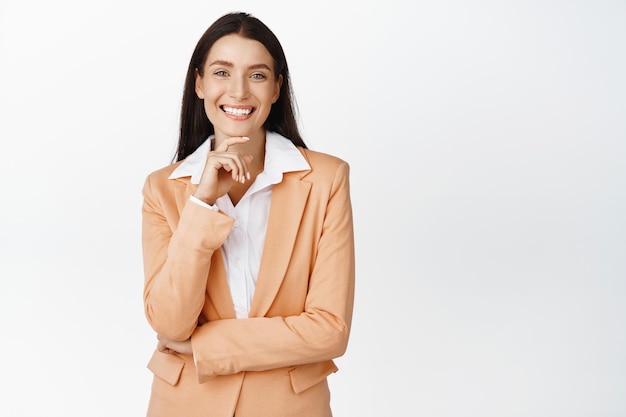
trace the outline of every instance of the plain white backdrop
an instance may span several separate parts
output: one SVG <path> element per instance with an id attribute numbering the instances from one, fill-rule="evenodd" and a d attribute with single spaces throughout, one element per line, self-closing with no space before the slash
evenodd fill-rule
<path id="1" fill-rule="evenodd" d="M 304 137 L 311 148 L 336 155 L 350 162 L 357 245 L 357 290 L 352 338 L 346 355 L 336 360 L 341 370 L 330 378 L 335 416 L 515 417 L 520 416 L 614 417 L 626 415 L 626 24 L 626 3 L 618 1 L 311 1 L 85 1 L 1 0 L 0 19 L 0 415 L 10 417 L 143 416 L 152 378 L 146 366 L 156 340 L 143 315 L 140 234 L 141 189 L 146 174 L 169 163 L 175 150 L 183 79 L 194 44 L 211 22 L 228 11 L 249 11 L 265 22 L 281 40 L 289 61 Z"/>

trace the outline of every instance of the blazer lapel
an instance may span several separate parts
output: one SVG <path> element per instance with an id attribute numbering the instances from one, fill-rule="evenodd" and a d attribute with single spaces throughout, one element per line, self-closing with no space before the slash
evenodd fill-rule
<path id="1" fill-rule="evenodd" d="M 269 309 L 277 293 L 290 260 L 299 226 L 312 184 L 301 181 L 301 177 L 309 172 L 301 172 L 285 173 L 282 182 L 274 186 L 272 190 L 271 205 L 266 236 L 261 263 L 257 279 L 257 283 L 250 311 L 250 317 L 263 317 Z"/>

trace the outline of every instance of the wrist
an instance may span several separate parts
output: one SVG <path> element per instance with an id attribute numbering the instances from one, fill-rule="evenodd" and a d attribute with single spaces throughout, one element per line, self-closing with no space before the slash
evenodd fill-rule
<path id="1" fill-rule="evenodd" d="M 208 205 L 212 205 L 211 206 L 215 205 L 215 199 L 212 198 L 198 193 L 197 193 L 193 195 L 193 197 Z"/>
<path id="2" fill-rule="evenodd" d="M 219 208 L 214 204 L 216 203 L 210 204 L 209 202 L 205 201 L 194 195 L 190 196 L 190 201 L 195 204 L 205 207 L 214 211 L 219 211 Z"/>

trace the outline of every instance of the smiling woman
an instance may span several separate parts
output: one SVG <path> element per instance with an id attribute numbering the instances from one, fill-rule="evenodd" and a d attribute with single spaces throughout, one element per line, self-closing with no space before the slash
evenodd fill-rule
<path id="1" fill-rule="evenodd" d="M 220 17 L 202 36 L 192 56 L 187 75 L 181 113 L 181 129 L 176 163 L 149 174 L 143 192 L 144 305 L 147 319 L 157 335 L 157 347 L 148 365 L 154 376 L 147 416 L 223 417 L 332 416 L 327 376 L 338 370 L 333 360 L 345 353 L 350 332 L 354 293 L 354 240 L 347 163 L 335 157 L 307 149 L 299 133 L 294 115 L 288 69 L 282 47 L 272 32 L 260 20 L 241 12 Z"/>

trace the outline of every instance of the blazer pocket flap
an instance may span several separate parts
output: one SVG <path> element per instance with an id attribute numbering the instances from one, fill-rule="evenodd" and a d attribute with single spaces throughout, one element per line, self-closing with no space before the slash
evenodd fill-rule
<path id="1" fill-rule="evenodd" d="M 185 360 L 174 354 L 169 354 L 155 350 L 153 355 L 147 366 L 148 369 L 154 373 L 154 375 L 160 378 L 173 386 L 177 384 L 185 364 Z"/>
<path id="2" fill-rule="evenodd" d="M 315 385 L 323 380 L 329 375 L 337 371 L 338 369 L 333 360 L 298 366 L 288 371 L 289 372 L 292 388 L 296 394 L 298 394 Z"/>

